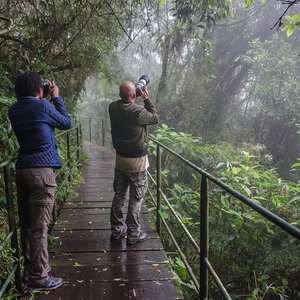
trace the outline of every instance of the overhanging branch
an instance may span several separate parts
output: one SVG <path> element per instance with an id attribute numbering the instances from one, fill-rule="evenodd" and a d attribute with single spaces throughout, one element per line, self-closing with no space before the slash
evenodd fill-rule
<path id="1" fill-rule="evenodd" d="M 300 3 L 300 0 L 276 0 L 277 2 L 281 2 L 282 5 L 287 5 L 287 7 L 277 21 L 271 28 L 271 30 L 275 28 L 277 25 L 277 29 L 275 30 L 279 30 L 283 23 L 282 20 L 283 18 L 291 7 L 299 3 Z"/>
<path id="2" fill-rule="evenodd" d="M 2 20 L 8 23 L 8 27 L 2 30 L 0 30 L 0 35 L 4 34 L 8 32 L 12 29 L 13 25 L 13 23 L 12 19 L 5 17 L 1 15 L 0 16 L 0 20 Z"/>

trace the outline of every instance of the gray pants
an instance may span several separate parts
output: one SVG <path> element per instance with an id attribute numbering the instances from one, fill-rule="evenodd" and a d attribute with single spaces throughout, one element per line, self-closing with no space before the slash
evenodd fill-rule
<path id="1" fill-rule="evenodd" d="M 28 277 L 28 285 L 32 286 L 43 283 L 47 280 L 48 272 L 49 255 L 48 254 L 48 228 L 51 217 L 51 213 L 53 208 L 56 183 L 54 170 L 51 168 L 30 168 L 26 169 L 19 169 L 16 173 L 16 178 L 18 202 L 19 216 L 21 228 L 21 233 L 22 247 L 24 259 L 24 276 Z"/>
<path id="2" fill-rule="evenodd" d="M 147 171 L 136 173 L 129 173 L 118 170 L 115 170 L 115 176 L 113 185 L 115 194 L 112 204 L 111 211 L 111 230 L 113 236 L 119 236 L 117 235 L 125 231 L 127 225 L 127 234 L 129 238 L 136 238 L 139 236 L 140 232 L 139 216 L 142 202 L 148 187 L 147 176 Z M 127 217 L 125 222 L 124 219 L 124 209 L 127 203 L 128 203 Z"/>

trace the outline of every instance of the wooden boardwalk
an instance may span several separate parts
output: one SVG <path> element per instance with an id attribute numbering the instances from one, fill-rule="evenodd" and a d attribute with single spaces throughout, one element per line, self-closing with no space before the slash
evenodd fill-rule
<path id="1" fill-rule="evenodd" d="M 143 206 L 140 223 L 150 238 L 146 241 L 132 246 L 126 246 L 126 240 L 120 243 L 110 241 L 110 224 L 109 219 L 111 202 L 113 197 L 112 184 L 113 180 L 114 154 L 111 150 L 90 143 L 86 144 L 90 159 L 84 168 L 85 182 L 78 187 L 78 196 L 71 199 L 65 204 L 53 229 L 51 236 L 53 241 L 49 247 L 52 269 L 50 274 L 64 278 L 64 286 L 46 295 L 39 295 L 34 299 L 50 299 L 61 300 L 70 299 L 111 300 L 134 299 L 182 299 L 174 283 L 174 274 L 169 270 L 168 261 L 159 238 L 149 222 L 147 208 Z"/>

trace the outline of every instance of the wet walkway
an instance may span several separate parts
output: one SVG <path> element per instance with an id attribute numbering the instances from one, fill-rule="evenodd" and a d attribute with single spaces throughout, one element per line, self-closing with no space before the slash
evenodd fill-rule
<path id="1" fill-rule="evenodd" d="M 113 181 L 114 153 L 110 150 L 94 144 L 86 143 L 90 158 L 84 168 L 85 182 L 78 186 L 78 195 L 69 200 L 64 206 L 54 227 L 51 236 L 50 255 L 51 275 L 63 277 L 65 282 L 63 286 L 47 295 L 39 295 L 34 299 L 51 299 L 55 300 L 78 299 L 103 300 L 142 299 L 181 299 L 174 284 L 174 274 L 169 270 L 168 261 L 159 238 L 149 222 L 147 208 L 143 207 L 141 215 L 141 224 L 149 237 L 148 241 L 127 247 L 125 239 L 122 243 L 110 243 L 110 225 L 109 218 L 111 202 L 113 197 L 112 185 Z"/>

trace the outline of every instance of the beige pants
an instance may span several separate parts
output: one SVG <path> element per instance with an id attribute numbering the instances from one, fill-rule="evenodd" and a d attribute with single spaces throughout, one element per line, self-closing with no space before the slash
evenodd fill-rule
<path id="1" fill-rule="evenodd" d="M 48 229 L 54 202 L 54 196 L 56 184 L 54 169 L 50 168 L 29 168 L 27 169 L 18 169 L 16 173 L 16 178 L 18 201 L 19 216 L 21 228 L 21 233 L 22 247 L 24 258 L 24 276 L 27 277 L 29 286 L 33 286 L 37 284 L 42 284 L 47 280 L 49 264 L 48 245 Z"/>

